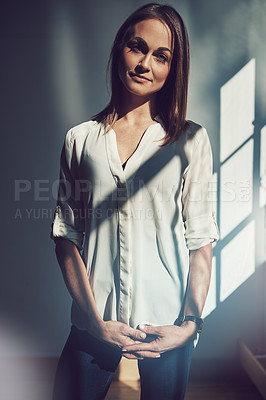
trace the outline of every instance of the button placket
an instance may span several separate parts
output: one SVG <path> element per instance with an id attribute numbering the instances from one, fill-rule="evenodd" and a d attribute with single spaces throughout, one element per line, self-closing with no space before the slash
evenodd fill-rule
<path id="1" fill-rule="evenodd" d="M 123 170 L 117 147 L 115 130 L 111 129 L 105 136 L 105 140 L 106 152 L 109 164 L 110 170 L 113 176 L 116 186 L 117 194 L 117 205 L 119 237 L 120 263 L 120 290 L 118 320 L 129 324 L 130 320 L 132 305 L 132 244 L 131 225 L 130 221 L 132 217 L 130 203 L 130 184 L 138 170 L 143 159 L 144 154 L 148 147 L 149 142 L 162 134 L 163 129 L 158 129 L 155 125 L 154 129 L 148 128 L 145 134 L 142 138 L 137 148 L 127 162 L 125 170 Z"/>
<path id="2" fill-rule="evenodd" d="M 113 176 L 116 187 L 116 195 L 118 219 L 119 241 L 119 249 L 120 257 L 119 261 L 120 279 L 119 297 L 118 320 L 129 324 L 131 308 L 131 284 L 132 280 L 131 276 L 132 272 L 132 265 L 128 262 L 131 251 L 130 217 L 129 192 L 127 186 L 126 176 L 122 167 L 119 157 L 116 144 L 115 132 L 112 130 L 105 135 L 106 151 L 110 169 Z"/>
<path id="3" fill-rule="evenodd" d="M 131 251 L 131 244 L 130 221 L 130 208 L 128 192 L 127 186 L 125 181 L 117 180 L 117 205 L 119 225 L 119 234 L 120 256 L 120 295 L 119 320 L 129 324 L 129 322 L 131 307 L 132 278 Z"/>

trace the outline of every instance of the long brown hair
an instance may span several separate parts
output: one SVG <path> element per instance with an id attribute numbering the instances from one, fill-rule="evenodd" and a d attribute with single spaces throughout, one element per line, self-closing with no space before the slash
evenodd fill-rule
<path id="1" fill-rule="evenodd" d="M 118 113 L 121 97 L 122 82 L 119 77 L 119 64 L 122 52 L 127 43 L 134 33 L 134 26 L 139 22 L 148 19 L 158 19 L 167 25 L 171 31 L 173 44 L 173 53 L 170 71 L 164 85 L 156 95 L 156 113 L 160 118 L 166 131 L 162 146 L 179 138 L 186 124 L 189 66 L 190 57 L 189 52 L 189 43 L 187 31 L 184 23 L 180 15 L 172 6 L 155 3 L 150 3 L 143 6 L 130 15 L 122 25 L 119 30 L 115 38 L 108 63 L 108 70 L 111 70 L 111 100 L 105 109 L 92 118 L 99 122 L 102 122 L 105 127 L 114 125 L 118 118 Z"/>

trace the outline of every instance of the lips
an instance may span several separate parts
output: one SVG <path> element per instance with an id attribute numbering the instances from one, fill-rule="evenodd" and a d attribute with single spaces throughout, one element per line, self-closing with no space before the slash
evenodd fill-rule
<path id="1" fill-rule="evenodd" d="M 142 75 L 131 73 L 130 72 L 130 76 L 137 81 L 142 82 L 143 82 L 152 81 L 146 77 Z"/>

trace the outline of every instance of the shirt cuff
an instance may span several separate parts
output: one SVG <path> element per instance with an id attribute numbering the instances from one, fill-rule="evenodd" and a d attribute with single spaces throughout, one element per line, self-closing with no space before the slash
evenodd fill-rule
<path id="1" fill-rule="evenodd" d="M 195 217 L 185 221 L 185 235 L 186 245 L 189 250 L 195 250 L 208 244 L 217 241 L 219 238 L 219 233 L 217 224 L 213 213 L 212 215 L 202 216 Z"/>
<path id="2" fill-rule="evenodd" d="M 57 206 L 55 210 L 54 220 L 51 226 L 50 238 L 53 240 L 60 237 L 67 239 L 71 241 L 77 246 L 79 250 L 82 250 L 83 240 L 84 235 L 83 232 L 79 232 L 74 229 L 64 221 L 60 215 L 61 215 L 60 210 L 60 206 Z"/>
<path id="3" fill-rule="evenodd" d="M 193 348 L 194 350 L 197 346 L 200 336 L 200 335 L 197 331 L 196 337 L 193 341 Z"/>

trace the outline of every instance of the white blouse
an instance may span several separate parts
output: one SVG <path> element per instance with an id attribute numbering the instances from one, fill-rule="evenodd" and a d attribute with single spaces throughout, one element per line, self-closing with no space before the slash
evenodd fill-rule
<path id="1" fill-rule="evenodd" d="M 103 319 L 123 322 L 134 328 L 141 323 L 155 325 L 166 325 L 173 324 L 181 310 L 185 292 L 189 265 L 188 250 L 197 249 L 218 239 L 218 230 L 211 202 L 208 198 L 208 185 L 212 175 L 212 152 L 206 129 L 190 121 L 180 140 L 160 148 L 158 140 L 165 136 L 165 131 L 160 121 L 152 125 L 145 131 L 136 149 L 127 161 L 124 170 L 121 164 L 117 147 L 115 131 L 112 129 L 105 134 L 106 130 L 101 123 L 94 121 L 87 121 L 69 130 L 66 135 L 61 155 L 60 168 L 60 179 L 57 204 L 52 225 L 51 238 L 62 237 L 74 242 L 81 253 L 98 310 Z M 71 312 L 71 322 L 80 329 L 85 329 L 85 317 L 73 300 Z"/>

